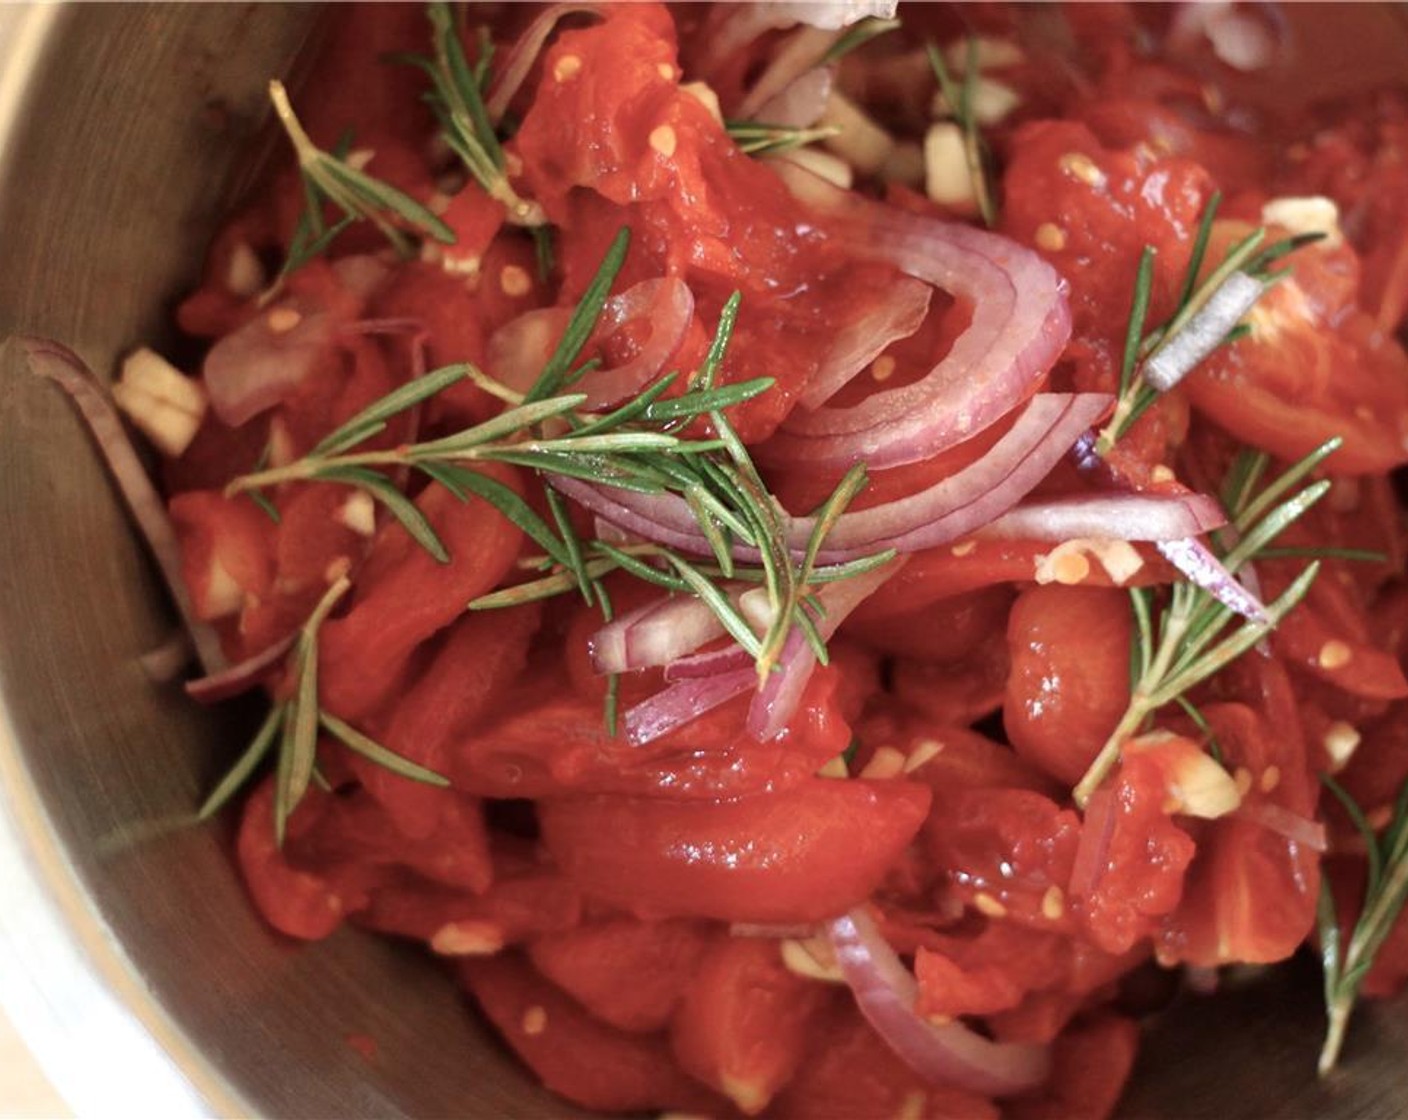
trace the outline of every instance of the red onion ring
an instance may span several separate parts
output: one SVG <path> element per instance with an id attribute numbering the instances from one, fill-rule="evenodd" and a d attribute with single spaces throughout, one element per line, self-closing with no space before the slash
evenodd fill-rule
<path id="1" fill-rule="evenodd" d="M 253 656 L 220 671 L 186 682 L 185 689 L 188 695 L 199 702 L 207 704 L 218 702 L 240 694 L 257 685 L 263 675 L 276 666 L 282 664 L 299 633 L 295 631 Z"/>
<path id="2" fill-rule="evenodd" d="M 1059 542 L 1078 538 L 1135 541 L 1174 541 L 1219 528 L 1227 522 L 1219 503 L 1207 496 L 1195 494 L 1099 493 L 1085 494 L 1021 504 L 984 527 L 980 535 L 986 538 L 1015 539 Z"/>
<path id="3" fill-rule="evenodd" d="M 885 302 L 877 308 L 862 300 L 859 305 L 860 314 L 854 319 L 834 326 L 834 339 L 819 367 L 797 399 L 799 406 L 806 409 L 816 409 L 864 369 L 893 342 L 908 337 L 920 328 L 928 311 L 931 295 L 929 286 L 902 276 L 893 285 Z"/>
<path id="4" fill-rule="evenodd" d="M 1118 812 L 1113 791 L 1101 788 L 1092 794 L 1087 804 L 1070 880 L 1070 895 L 1074 898 L 1087 898 L 1093 895 L 1105 870 Z"/>
<path id="5" fill-rule="evenodd" d="M 993 1097 L 1015 1096 L 1039 1087 L 1050 1076 L 1051 1062 L 1047 1048 L 1032 1045 L 994 1042 L 955 1022 L 937 1027 L 914 1012 L 919 986 L 866 911 L 857 909 L 827 924 L 828 934 L 838 965 L 864 1017 L 899 1058 L 929 1084 L 958 1087 Z"/>
<path id="6" fill-rule="evenodd" d="M 655 695 L 629 709 L 622 718 L 622 724 L 627 740 L 634 745 L 645 745 L 754 688 L 757 681 L 757 674 L 750 661 L 743 669 L 708 677 L 677 681 Z"/>
<path id="7" fill-rule="evenodd" d="M 1255 593 L 1239 581 L 1207 546 L 1194 537 L 1159 542 L 1156 546 L 1161 555 L 1192 583 L 1207 592 L 1230 610 L 1245 617 L 1255 625 L 1264 625 L 1270 621 L 1266 608 Z"/>
<path id="8" fill-rule="evenodd" d="M 1309 850 L 1322 853 L 1328 850 L 1327 832 L 1324 825 L 1280 805 L 1266 801 L 1245 802 L 1234 812 L 1234 817 L 1263 827 Z"/>
<path id="9" fill-rule="evenodd" d="M 583 3 L 558 3 L 545 8 L 516 40 L 493 84 L 485 105 L 490 121 L 496 125 L 501 121 L 515 95 L 519 90 L 558 22 L 567 16 L 578 14 L 602 15 L 602 5 Z"/>
<path id="10" fill-rule="evenodd" d="M 817 661 L 815 651 L 799 627 L 794 624 L 778 657 L 776 669 L 770 674 L 751 702 L 746 726 L 750 735 L 762 743 L 784 732 L 796 709 Z M 824 609 L 820 616 L 812 615 L 823 640 L 832 637 L 845 618 L 904 565 L 908 557 L 901 557 L 876 569 L 839 582 L 825 584 L 816 591 Z"/>
<path id="11" fill-rule="evenodd" d="M 861 199 L 784 160 L 776 168 L 785 180 L 805 175 L 808 191 L 830 200 L 824 208 L 848 227 L 848 243 L 860 258 L 888 262 L 904 273 L 949 292 L 973 305 L 973 319 L 940 362 L 924 377 L 910 385 L 876 392 L 852 408 L 825 408 L 793 414 L 770 442 L 767 453 L 780 461 L 802 462 L 815 466 L 843 467 L 860 460 L 877 469 L 925 460 L 985 429 L 1030 395 L 1062 351 L 1072 329 L 1064 281 L 1037 253 L 995 233 L 915 215 Z"/>
<path id="12" fill-rule="evenodd" d="M 67 393 L 87 425 L 126 504 L 153 555 L 200 661 L 207 673 L 221 670 L 227 662 L 214 629 L 196 618 L 182 574 L 179 542 L 166 508 L 146 472 L 113 405 L 95 374 L 73 351 L 54 341 L 30 336 L 17 336 L 33 372 L 56 383 Z"/>
<path id="13" fill-rule="evenodd" d="M 1110 407 L 1111 398 L 1104 394 L 1038 394 L 1027 404 L 1011 428 L 982 458 L 947 479 L 903 499 L 840 516 L 817 557 L 822 564 L 842 563 L 889 548 L 905 553 L 931 547 L 969 534 L 1007 511 L 1032 490 L 1068 451 L 1077 437 Z M 700 555 L 711 552 L 685 501 L 674 494 L 642 494 L 555 476 L 548 483 L 600 517 L 637 536 Z M 815 523 L 811 517 L 789 519 L 788 544 L 798 556 L 804 551 Z M 734 556 L 749 563 L 757 559 L 756 550 L 735 545 Z"/>
<path id="14" fill-rule="evenodd" d="M 644 318 L 650 325 L 650 336 L 635 358 L 622 365 L 589 373 L 574 387 L 588 397 L 582 407 L 587 410 L 600 410 L 619 404 L 636 395 L 663 371 L 666 361 L 676 352 L 683 341 L 694 312 L 694 298 L 688 286 L 676 276 L 641 282 L 607 301 L 596 334 L 598 340 L 606 339 L 629 322 Z"/>
<path id="15" fill-rule="evenodd" d="M 677 659 L 666 666 L 664 672 L 665 679 L 670 682 L 713 676 L 726 672 L 753 666 L 753 658 L 742 648 L 735 644 L 724 648 Z"/>
<path id="16" fill-rule="evenodd" d="M 606 624 L 589 639 L 588 647 L 593 666 L 598 673 L 611 674 L 667 665 L 726 633 L 725 629 L 703 600 L 685 596 L 667 596 L 623 615 Z"/>
<path id="17" fill-rule="evenodd" d="M 808 128 L 815 124 L 825 111 L 835 78 L 835 66 L 816 66 L 803 73 L 758 108 L 755 119 L 767 124 L 790 128 Z"/>
<path id="18" fill-rule="evenodd" d="M 237 427 L 282 402 L 294 390 L 301 385 L 334 346 L 338 327 L 331 313 L 304 296 L 292 295 L 280 302 L 276 308 L 261 313 L 215 343 L 204 360 L 202 375 L 213 412 L 226 426 Z M 284 312 L 298 316 L 293 327 L 280 331 L 271 328 L 271 317 Z"/>
<path id="19" fill-rule="evenodd" d="M 489 373 L 503 385 L 520 393 L 525 393 L 530 389 L 565 331 L 571 316 L 571 308 L 552 307 L 529 311 L 511 320 L 494 332 L 488 340 L 485 364 Z"/>

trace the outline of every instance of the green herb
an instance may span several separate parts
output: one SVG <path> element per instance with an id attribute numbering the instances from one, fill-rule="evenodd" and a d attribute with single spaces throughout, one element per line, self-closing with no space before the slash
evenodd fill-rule
<path id="1" fill-rule="evenodd" d="M 434 47 L 430 57 L 412 54 L 393 57 L 423 70 L 431 80 L 431 91 L 427 99 L 438 120 L 442 136 L 486 194 L 503 204 L 511 223 L 529 227 L 542 226 L 546 219 L 538 203 L 521 198 L 507 178 L 505 155 L 484 103 L 484 86 L 488 79 L 491 44 L 482 39 L 478 66 L 471 66 L 466 57 L 450 4 L 438 2 L 427 5 Z"/>
<path id="2" fill-rule="evenodd" d="M 273 706 L 248 747 L 200 807 L 197 819 L 206 820 L 220 809 L 245 784 L 277 744 L 274 826 L 276 842 L 282 847 L 288 819 L 312 783 L 319 780 L 316 764 L 317 735 L 320 727 L 369 760 L 409 779 L 445 787 L 447 779 L 396 754 L 321 708 L 318 696 L 318 632 L 325 619 L 351 586 L 345 575 L 330 587 L 303 626 L 289 656 L 289 696 Z"/>
<path id="3" fill-rule="evenodd" d="M 318 148 L 308 136 L 294 112 L 283 84 L 275 79 L 269 84 L 269 93 L 277 115 L 294 148 L 305 185 L 307 200 L 302 237 L 296 235 L 290 250 L 293 267 L 286 261 L 284 274 L 322 252 L 341 229 L 356 220 L 372 221 L 402 256 L 409 257 L 414 251 L 405 227 L 446 244 L 455 243 L 455 233 L 436 215 L 406 194 L 352 166 L 346 159 Z M 344 214 L 340 222 L 328 227 L 323 218 L 324 202 L 332 204 Z"/>
<path id="4" fill-rule="evenodd" d="M 769 124 L 749 120 L 745 121 L 729 120 L 725 126 L 728 134 L 745 154 L 757 157 L 764 157 L 785 153 L 840 134 L 840 129 L 834 126 L 803 128 Z"/>
<path id="5" fill-rule="evenodd" d="M 1158 398 L 1161 390 L 1144 377 L 1151 364 L 1189 330 L 1209 329 L 1197 319 L 1230 282 L 1256 281 L 1260 286 L 1255 299 L 1286 275 L 1269 267 L 1289 253 L 1321 238 L 1320 234 L 1296 235 L 1263 247 L 1267 230 L 1259 228 L 1231 247 L 1216 268 L 1199 281 L 1221 196 L 1215 192 L 1204 209 L 1174 314 L 1163 324 L 1146 333 L 1145 326 L 1152 291 L 1157 253 L 1154 247 L 1146 244 L 1138 264 L 1119 377 L 1119 393 L 1113 417 L 1097 437 L 1095 452 L 1104 457 Z M 1214 343 L 1228 344 L 1246 336 L 1250 329 L 1245 322 L 1211 325 L 1221 336 Z M 1180 378 L 1187 370 L 1176 371 Z"/>
<path id="6" fill-rule="evenodd" d="M 980 73 L 978 62 L 978 40 L 970 37 L 967 41 L 965 68 L 961 84 L 954 80 L 940 50 L 931 42 L 926 45 L 929 61 L 951 116 L 963 132 L 966 160 L 975 198 L 985 224 L 990 228 L 996 226 L 997 214 L 995 195 L 990 182 L 989 169 L 991 157 L 974 112 L 974 96 Z"/>
<path id="7" fill-rule="evenodd" d="M 1259 643 L 1304 596 L 1319 571 L 1319 561 L 1313 561 L 1270 606 L 1264 624 L 1247 621 L 1229 630 L 1237 616 L 1208 592 L 1185 580 L 1175 583 L 1160 613 L 1154 589 L 1133 589 L 1129 592 L 1135 621 L 1135 639 L 1131 673 L 1132 691 L 1128 708 L 1072 794 L 1082 808 L 1119 759 L 1125 741 L 1139 732 L 1151 716 L 1168 704 L 1181 702 L 1187 692 Z M 1239 536 L 1236 545 L 1216 551 L 1231 574 L 1262 555 L 1270 543 L 1328 492 L 1329 481 L 1316 482 L 1291 495 L 1291 491 L 1343 442 L 1335 437 L 1311 452 L 1253 498 L 1252 486 L 1265 469 L 1265 462 L 1248 459 L 1236 468 L 1228 489 L 1235 499 L 1227 512 Z"/>
<path id="8" fill-rule="evenodd" d="M 528 392 L 520 397 L 499 388 L 510 407 L 483 423 L 444 436 L 386 450 L 357 450 L 395 415 L 466 377 L 485 385 L 492 380 L 468 363 L 431 371 L 376 402 L 325 437 L 303 460 L 236 478 L 228 493 L 250 493 L 291 481 L 317 481 L 354 486 L 371 494 L 433 557 L 446 562 L 449 554 L 428 520 L 383 471 L 396 468 L 418 471 L 463 501 L 473 497 L 489 502 L 542 548 L 546 577 L 476 599 L 470 609 L 502 607 L 575 591 L 609 611 L 600 580 L 617 569 L 667 589 L 696 596 L 710 607 L 727 631 L 754 657 L 760 676 L 770 672 L 793 625 L 814 631 L 805 603 L 813 585 L 850 577 L 889 561 L 891 551 L 842 565 L 816 566 L 827 533 L 865 483 L 864 467 L 853 467 L 818 513 L 813 533 L 799 558 L 788 545 L 789 519 L 769 492 L 724 410 L 753 398 L 773 386 L 769 377 L 721 386 L 715 384 L 739 309 L 737 293 L 727 301 L 706 357 L 688 389 L 674 397 L 663 396 L 679 379 L 671 373 L 620 408 L 600 416 L 580 413 L 586 395 L 565 391 L 624 260 L 629 236 L 621 231 L 569 321 L 565 335 Z M 508 487 L 470 468 L 490 461 L 529 467 L 545 478 L 556 476 L 651 494 L 675 494 L 685 501 L 713 552 L 713 564 L 653 544 L 623 548 L 578 538 L 559 496 L 547 487 L 548 518 Z M 768 626 L 758 635 L 723 586 L 724 581 L 758 583 L 768 591 Z M 683 431 L 701 421 L 713 426 L 714 438 L 689 439 Z M 758 551 L 757 564 L 738 564 L 732 555 L 735 544 Z"/>
<path id="9" fill-rule="evenodd" d="M 821 64 L 834 63 L 877 37 L 899 29 L 902 25 L 901 20 L 896 18 L 867 17 L 853 24 L 834 42 L 821 59 Z"/>
<path id="10" fill-rule="evenodd" d="M 1363 905 L 1346 939 L 1328 878 L 1322 879 L 1317 918 L 1324 974 L 1324 988 L 1328 1026 L 1318 1065 L 1320 1076 L 1328 1075 L 1337 1063 L 1351 1015 L 1363 981 L 1408 900 L 1408 782 L 1400 790 L 1391 819 L 1381 834 L 1376 832 L 1361 809 L 1347 791 L 1329 775 L 1321 775 L 1326 788 L 1338 799 L 1366 845 L 1367 877 Z"/>

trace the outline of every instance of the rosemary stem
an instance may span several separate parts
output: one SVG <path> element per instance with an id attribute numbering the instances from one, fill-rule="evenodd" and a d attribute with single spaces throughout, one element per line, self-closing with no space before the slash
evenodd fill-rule
<path id="1" fill-rule="evenodd" d="M 288 135 L 296 150 L 300 164 L 304 167 L 309 167 L 317 161 L 319 151 L 305 131 L 293 109 L 285 87 L 279 79 L 272 79 L 269 84 L 269 95 L 277 116 Z"/>
<path id="2" fill-rule="evenodd" d="M 1136 732 L 1148 715 L 1158 707 L 1153 697 L 1167 673 L 1188 625 L 1188 611 L 1180 601 L 1170 610 L 1155 656 L 1132 692 L 1129 704 L 1123 716 L 1073 791 L 1073 798 L 1078 807 L 1085 809 L 1091 796 L 1100 786 L 1119 758 L 1124 742 Z"/>
<path id="3" fill-rule="evenodd" d="M 1327 1006 L 1327 1015 L 1328 1027 L 1317 1066 L 1319 1076 L 1323 1078 L 1331 1072 L 1337 1063 L 1342 1048 L 1354 1002 L 1353 995 L 1343 991 Z"/>

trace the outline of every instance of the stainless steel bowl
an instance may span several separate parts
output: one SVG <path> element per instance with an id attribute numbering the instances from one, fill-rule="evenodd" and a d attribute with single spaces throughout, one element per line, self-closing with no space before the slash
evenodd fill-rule
<path id="1" fill-rule="evenodd" d="M 350 931 L 309 949 L 277 939 L 253 915 L 232 867 L 227 828 L 190 828 L 189 811 L 231 750 L 221 717 L 194 709 L 175 686 L 152 684 L 137 659 L 167 638 L 175 623 L 84 434 L 59 395 L 27 374 L 12 345 L 0 350 L 0 1000 L 61 1092 L 81 1115 L 535 1116 L 571 1114 L 526 1078 L 477 1023 L 438 965 L 419 954 Z M 264 5 L 0 7 L 0 338 L 19 328 L 67 340 L 99 370 L 136 341 L 165 338 L 171 299 L 191 283 L 203 246 L 244 167 L 263 114 L 264 79 L 289 71 L 314 22 L 309 8 Z M 1125 1111 L 1144 1117 L 1386 1116 L 1408 1112 L 1408 1013 L 1374 1006 L 1356 1018 L 1342 1075 L 1321 1086 L 1312 1077 L 1320 1024 L 1315 971 L 1309 964 L 1248 983 L 1212 1003 L 1182 1004 L 1155 1024 Z M 347 1036 L 374 1037 L 376 1056 L 361 1057 Z"/>

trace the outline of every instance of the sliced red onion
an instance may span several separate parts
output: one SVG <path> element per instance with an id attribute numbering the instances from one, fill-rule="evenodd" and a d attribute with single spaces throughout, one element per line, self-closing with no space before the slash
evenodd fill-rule
<path id="1" fill-rule="evenodd" d="M 800 628 L 794 625 L 786 638 L 775 668 L 753 698 L 748 715 L 747 730 L 759 742 L 770 740 L 784 731 L 796 710 L 817 660 L 815 651 Z M 811 615 L 823 639 L 830 639 L 844 620 L 868 597 L 903 567 L 908 557 L 900 557 L 878 568 L 851 578 L 821 586 L 816 593 L 824 612 Z"/>
<path id="2" fill-rule="evenodd" d="M 1325 825 L 1275 803 L 1264 801 L 1244 801 L 1235 813 L 1235 817 L 1261 826 L 1309 850 L 1322 853 L 1329 849 Z"/>
<path id="3" fill-rule="evenodd" d="M 800 75 L 778 93 L 760 106 L 756 114 L 756 119 L 767 124 L 790 128 L 808 128 L 815 124 L 825 111 L 835 77 L 834 66 L 815 66 Z"/>
<path id="4" fill-rule="evenodd" d="M 1201 541 L 1191 538 L 1161 541 L 1157 545 L 1158 551 L 1190 582 L 1207 592 L 1230 610 L 1257 625 L 1264 625 L 1270 621 L 1265 605 L 1227 569 L 1220 559 Z"/>
<path id="5" fill-rule="evenodd" d="M 829 939 L 841 971 L 863 1015 L 894 1053 L 925 1081 L 938 1086 L 954 1086 L 993 1097 L 1016 1096 L 1039 1087 L 1050 1076 L 1051 1062 L 1047 1048 L 1034 1045 L 993 1042 L 957 1022 L 939 1026 L 925 1020 L 915 1011 L 919 985 L 865 910 L 857 909 L 827 924 Z"/>
<path id="6" fill-rule="evenodd" d="M 580 14 L 602 15 L 602 5 L 585 3 L 558 3 L 546 7 L 517 38 L 494 82 L 485 103 L 490 121 L 496 125 L 501 121 L 513 98 L 524 82 L 558 22 L 569 15 Z"/>
<path id="7" fill-rule="evenodd" d="M 237 427 L 280 403 L 304 381 L 334 348 L 338 324 L 329 313 L 307 297 L 293 294 L 217 341 L 206 356 L 203 367 L 203 378 L 214 413 L 226 426 Z"/>
<path id="8" fill-rule="evenodd" d="M 1048 474 L 1081 434 L 1110 408 L 1111 398 L 1104 394 L 1037 394 L 1021 412 L 1011 428 L 981 459 L 929 488 L 893 502 L 840 516 L 817 557 L 822 564 L 841 563 L 888 548 L 908 553 L 954 540 L 978 529 L 1010 509 Z M 549 483 L 595 514 L 638 536 L 700 555 L 711 552 L 685 501 L 674 494 L 642 494 L 555 476 Z M 810 517 L 789 519 L 788 543 L 798 556 L 804 551 L 815 523 Z M 756 550 L 735 545 L 734 556 L 748 562 L 756 560 Z"/>
<path id="9" fill-rule="evenodd" d="M 1214 351 L 1252 308 L 1266 289 L 1265 283 L 1243 272 L 1234 272 L 1214 291 L 1205 304 L 1187 323 L 1143 363 L 1141 370 L 1143 381 L 1159 392 L 1168 392 Z"/>
<path id="10" fill-rule="evenodd" d="M 296 631 L 251 657 L 218 672 L 187 682 L 185 686 L 187 694 L 201 703 L 214 703 L 236 696 L 258 685 L 265 674 L 284 662 L 297 636 Z"/>
<path id="11" fill-rule="evenodd" d="M 621 719 L 628 742 L 643 746 L 754 688 L 757 681 L 757 674 L 751 662 L 743 669 L 708 677 L 675 682 L 657 694 L 629 709 Z"/>
<path id="12" fill-rule="evenodd" d="M 72 399 L 104 458 L 108 468 L 153 555 L 195 649 L 198 660 L 207 672 L 216 672 L 227 664 L 217 635 L 210 626 L 196 618 L 182 574 L 179 542 L 165 506 L 148 476 L 109 397 L 93 372 L 73 351 L 55 341 L 29 336 L 17 336 L 34 373 L 56 382 Z"/>
<path id="13" fill-rule="evenodd" d="M 877 469 L 924 460 L 986 429 L 1030 395 L 1062 351 L 1071 331 L 1064 281 L 1038 254 L 1000 235 L 962 225 L 938 221 L 868 201 L 828 184 L 801 168 L 779 160 L 777 170 L 785 179 L 803 175 L 846 229 L 850 246 L 860 258 L 888 262 L 904 273 L 949 292 L 973 306 L 972 320 L 944 357 L 919 382 L 873 393 L 855 406 L 794 413 L 763 451 L 771 460 L 837 468 L 860 460 Z"/>
<path id="14" fill-rule="evenodd" d="M 635 396 L 664 371 L 665 362 L 680 348 L 694 313 L 694 298 L 688 286 L 676 276 L 640 282 L 606 303 L 595 337 L 603 341 L 628 323 L 644 319 L 650 324 L 649 338 L 632 360 L 620 366 L 589 372 L 575 388 L 587 395 L 582 407 L 587 410 L 606 409 Z"/>
<path id="15" fill-rule="evenodd" d="M 755 660 L 747 651 L 734 644 L 721 649 L 679 658 L 666 665 L 664 673 L 665 679 L 670 682 L 709 677 L 753 666 Z"/>
<path id="16" fill-rule="evenodd" d="M 1059 542 L 1078 538 L 1104 540 L 1145 541 L 1175 541 L 1221 527 L 1227 520 L 1219 504 L 1209 496 L 1193 494 L 1094 493 L 1020 504 L 980 530 L 983 537 Z"/>
<path id="17" fill-rule="evenodd" d="M 1091 795 L 1086 806 L 1081 833 L 1071 874 L 1069 894 L 1074 898 L 1087 898 L 1093 895 L 1106 868 L 1118 812 L 1114 792 L 1102 788 Z"/>
<path id="18" fill-rule="evenodd" d="M 1178 13 L 1170 24 L 1168 44 L 1175 52 L 1193 57 L 1203 57 L 1206 53 L 1203 38 L 1211 46 L 1216 57 L 1230 67 L 1245 72 L 1267 69 L 1279 63 L 1290 63 L 1295 53 L 1290 24 L 1277 3 L 1234 4 L 1225 0 L 1200 0 L 1178 5 Z M 1248 7 L 1258 10 L 1255 14 Z"/>
<path id="19" fill-rule="evenodd" d="M 166 684 L 175 680 L 186 666 L 193 654 L 190 638 L 185 632 L 177 630 L 173 632 L 165 641 L 139 656 L 138 663 L 150 680 L 158 684 Z"/>
<path id="20" fill-rule="evenodd" d="M 702 600 L 688 596 L 669 596 L 636 609 L 607 623 L 589 639 L 589 653 L 596 672 L 604 674 L 619 673 L 666 665 L 724 635 L 725 629 L 716 616 Z"/>
<path id="21" fill-rule="evenodd" d="M 807 410 L 819 407 L 864 369 L 893 342 L 911 336 L 921 326 L 928 311 L 931 295 L 929 287 L 921 282 L 901 277 L 888 290 L 884 302 L 876 306 L 867 301 L 857 301 L 857 316 L 834 326 L 835 335 L 819 367 L 798 398 L 798 404 Z"/>
<path id="22" fill-rule="evenodd" d="M 760 113 L 761 107 L 780 95 L 803 75 L 816 66 L 843 33 L 842 27 L 824 28 L 812 25 L 800 27 L 790 33 L 771 57 L 768 63 L 731 115 L 743 120 L 762 120 Z"/>
<path id="23" fill-rule="evenodd" d="M 485 364 L 489 373 L 503 385 L 520 393 L 526 393 L 532 386 L 565 331 L 571 316 L 571 308 L 552 307 L 529 311 L 513 319 L 495 331 L 488 341 Z"/>

